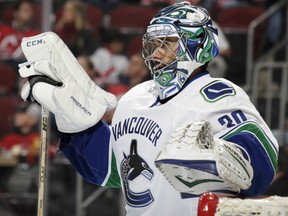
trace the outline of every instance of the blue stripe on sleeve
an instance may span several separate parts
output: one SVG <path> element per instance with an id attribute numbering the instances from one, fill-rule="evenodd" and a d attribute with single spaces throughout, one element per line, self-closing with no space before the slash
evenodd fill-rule
<path id="1" fill-rule="evenodd" d="M 240 191 L 240 195 L 247 196 L 256 196 L 264 193 L 271 183 L 273 179 L 275 173 L 273 165 L 271 163 L 270 159 L 265 150 L 260 142 L 260 140 L 255 137 L 252 133 L 247 132 L 243 132 L 245 131 L 233 135 L 226 140 L 237 144 L 243 147 L 248 153 L 250 157 L 252 166 L 254 171 L 254 175 L 251 187 L 247 190 Z"/>
<path id="2" fill-rule="evenodd" d="M 110 161 L 109 157 L 110 153 L 110 130 L 108 126 L 101 121 L 94 126 L 84 131 L 77 133 L 73 134 L 69 134 L 63 133 L 61 136 L 60 146 L 60 150 L 67 158 L 73 166 L 83 177 L 86 181 L 99 185 L 101 185 L 106 178 L 109 173 L 109 165 Z"/>

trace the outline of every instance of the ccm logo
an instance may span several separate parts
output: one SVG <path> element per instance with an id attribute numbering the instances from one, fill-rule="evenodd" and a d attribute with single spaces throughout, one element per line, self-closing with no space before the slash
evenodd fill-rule
<path id="1" fill-rule="evenodd" d="M 27 45 L 27 47 L 35 46 L 41 44 L 45 43 L 46 42 L 42 39 L 36 39 L 38 40 L 28 41 L 26 45 Z"/>

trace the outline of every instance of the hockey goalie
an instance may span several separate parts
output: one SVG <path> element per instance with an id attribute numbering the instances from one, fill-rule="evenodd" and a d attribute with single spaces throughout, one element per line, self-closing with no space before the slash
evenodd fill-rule
<path id="1" fill-rule="evenodd" d="M 261 195 L 270 185 L 277 169 L 278 143 L 271 131 L 245 93 L 240 87 L 224 78 L 212 78 L 207 70 L 208 63 L 219 53 L 218 34 L 207 11 L 203 8 L 194 6 L 187 2 L 180 2 L 167 7 L 158 12 L 151 21 L 143 38 L 143 57 L 150 70 L 152 79 L 133 87 L 118 102 L 115 96 L 97 86 L 88 76 L 62 40 L 51 31 L 32 37 L 23 39 L 22 48 L 28 62 L 20 65 L 19 74 L 28 80 L 21 92 L 21 97 L 27 101 L 36 101 L 54 113 L 58 129 L 61 133 L 60 150 L 86 181 L 105 187 L 122 188 L 127 216 L 197 216 L 198 204 L 202 194 L 208 192 L 223 196 L 253 197 Z M 115 108 L 112 124 L 108 125 L 100 119 L 106 111 Z"/>

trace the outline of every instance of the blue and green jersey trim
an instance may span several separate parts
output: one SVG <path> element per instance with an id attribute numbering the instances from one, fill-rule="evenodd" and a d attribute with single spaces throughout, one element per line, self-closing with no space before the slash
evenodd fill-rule
<path id="1" fill-rule="evenodd" d="M 105 187 L 112 188 L 121 188 L 121 182 L 120 177 L 118 173 L 117 165 L 115 156 L 113 152 L 112 153 L 111 170 L 111 172 L 109 176 L 109 178 L 105 184 Z"/>
<path id="2" fill-rule="evenodd" d="M 272 165 L 275 172 L 276 172 L 278 164 L 277 160 L 278 156 L 278 151 L 274 144 L 273 143 L 269 138 L 268 136 L 263 130 L 257 123 L 251 121 L 247 121 L 239 125 L 221 137 L 222 139 L 227 140 L 234 135 L 239 133 L 241 132 L 245 132 L 250 134 L 254 136 L 262 146 L 266 153 L 269 157 L 268 157 Z"/>

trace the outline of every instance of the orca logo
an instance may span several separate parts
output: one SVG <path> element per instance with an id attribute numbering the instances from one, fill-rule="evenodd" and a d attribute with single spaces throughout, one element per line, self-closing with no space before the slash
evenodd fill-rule
<path id="1" fill-rule="evenodd" d="M 124 158 L 121 164 L 121 175 L 123 183 L 124 188 L 124 192 L 127 204 L 130 206 L 135 207 L 142 207 L 146 206 L 150 204 L 154 201 L 154 199 L 149 189 L 146 190 L 142 192 L 134 192 L 130 189 L 129 184 L 130 181 L 134 181 L 135 180 L 142 175 L 143 176 L 150 181 L 154 175 L 153 171 L 149 168 L 148 164 L 138 155 L 137 150 L 137 141 L 133 139 L 131 143 L 130 151 L 130 155 L 126 156 L 123 152 Z"/>

